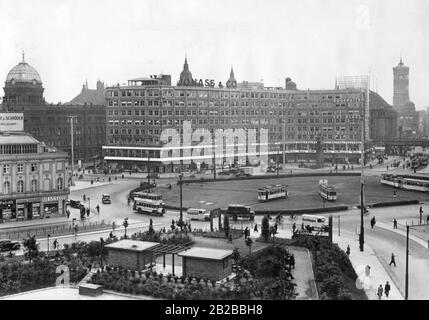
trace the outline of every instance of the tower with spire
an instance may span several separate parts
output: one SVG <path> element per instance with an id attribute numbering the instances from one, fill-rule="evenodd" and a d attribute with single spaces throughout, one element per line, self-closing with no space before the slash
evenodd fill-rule
<path id="1" fill-rule="evenodd" d="M 187 55 L 185 55 L 185 60 L 184 64 L 183 69 L 180 75 L 180 79 L 178 85 L 187 86 L 191 85 L 193 81 L 192 73 L 190 72 L 188 63 L 187 59 Z"/>
<path id="2" fill-rule="evenodd" d="M 230 76 L 226 83 L 227 88 L 236 88 L 237 86 L 237 81 L 236 81 L 232 65 L 231 67 Z"/>

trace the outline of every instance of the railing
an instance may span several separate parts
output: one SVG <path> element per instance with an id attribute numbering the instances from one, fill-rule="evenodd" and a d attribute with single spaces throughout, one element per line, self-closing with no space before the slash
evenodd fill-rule
<path id="1" fill-rule="evenodd" d="M 46 227 L 32 228 L 14 231 L 0 231 L 0 238 L 4 238 L 12 240 L 20 240 L 25 238 L 29 235 L 33 236 L 34 234 L 37 238 L 46 237 L 49 233 L 50 237 L 64 235 L 74 234 L 74 224 L 65 224 L 59 225 Z M 110 221 L 107 222 L 103 220 L 99 222 L 79 223 L 78 226 L 78 233 L 81 233 L 82 231 L 110 229 L 112 225 Z"/>

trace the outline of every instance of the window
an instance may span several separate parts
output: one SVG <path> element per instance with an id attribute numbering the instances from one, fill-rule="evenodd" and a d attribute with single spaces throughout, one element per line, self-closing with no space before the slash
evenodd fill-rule
<path id="1" fill-rule="evenodd" d="M 45 179 L 44 182 L 44 191 L 50 191 L 51 189 L 51 184 L 50 179 Z"/>
<path id="2" fill-rule="evenodd" d="M 20 163 L 18 164 L 17 165 L 17 172 L 18 174 L 22 174 L 24 171 L 24 164 Z"/>
<path id="3" fill-rule="evenodd" d="M 30 164 L 31 172 L 37 172 L 38 167 L 37 163 L 32 163 Z"/>
<path id="4" fill-rule="evenodd" d="M 31 192 L 37 192 L 38 190 L 38 185 L 37 180 L 32 180 L 31 183 Z"/>
<path id="5" fill-rule="evenodd" d="M 18 180 L 17 187 L 17 192 L 19 193 L 23 193 L 24 191 L 24 183 L 21 179 L 19 182 Z"/>
<path id="6" fill-rule="evenodd" d="M 6 174 L 10 174 L 10 166 L 9 164 L 5 164 L 4 166 L 3 164 L 3 173 Z"/>
<path id="7" fill-rule="evenodd" d="M 63 177 L 62 179 L 61 177 L 57 179 L 57 188 L 58 190 L 62 190 L 63 188 Z"/>
<path id="8" fill-rule="evenodd" d="M 10 192 L 10 183 L 11 182 L 8 181 L 4 182 L 3 187 L 3 194 L 9 194 Z"/>

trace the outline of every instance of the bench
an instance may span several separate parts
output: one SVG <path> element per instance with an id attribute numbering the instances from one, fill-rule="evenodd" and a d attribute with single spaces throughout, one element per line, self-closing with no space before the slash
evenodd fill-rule
<path id="1" fill-rule="evenodd" d="M 79 294 L 81 295 L 94 297 L 99 296 L 103 294 L 103 287 L 104 286 L 87 283 L 83 284 L 82 283 L 79 287 Z"/>

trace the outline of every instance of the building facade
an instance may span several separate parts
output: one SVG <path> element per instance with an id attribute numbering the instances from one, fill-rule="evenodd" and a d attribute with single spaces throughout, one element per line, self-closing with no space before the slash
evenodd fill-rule
<path id="1" fill-rule="evenodd" d="M 0 222 L 5 222 L 38 219 L 64 216 L 66 211 L 66 203 L 69 193 L 67 169 L 68 154 L 48 147 L 30 135 L 22 132 L 8 133 L 2 132 L 0 136 Z"/>
<path id="2" fill-rule="evenodd" d="M 369 107 L 370 115 L 369 119 L 370 123 L 369 125 L 370 129 L 370 138 L 373 142 L 378 143 L 383 143 L 384 141 L 392 139 L 397 137 L 397 113 L 392 106 L 387 103 L 378 93 L 370 91 L 370 105 Z"/>
<path id="3" fill-rule="evenodd" d="M 126 166 L 138 166 L 144 169 L 149 159 L 155 171 L 162 172 L 171 172 L 177 163 L 191 162 L 209 165 L 215 160 L 218 165 L 236 163 L 237 159 L 223 152 L 222 146 L 215 143 L 217 130 L 243 130 L 248 139 L 250 133 L 256 132 L 256 150 L 251 149 L 259 156 L 264 153 L 268 155 L 269 161 L 298 162 L 302 161 L 309 162 L 316 161 L 316 139 L 321 137 L 326 161 L 335 163 L 358 162 L 360 157 L 361 135 L 361 116 L 365 109 L 367 92 L 361 89 L 298 90 L 296 85 L 289 77 L 285 83 L 286 88 L 267 88 L 261 83 L 249 85 L 245 82 L 233 86 L 228 84 L 237 83 L 232 69 L 225 86 L 212 86 L 213 81 L 193 81 L 187 60 L 186 61 L 177 86 L 145 81 L 135 82 L 130 80 L 127 86 L 106 87 L 107 123 L 107 139 L 104 148 L 105 160 L 112 163 L 120 163 Z M 395 125 L 388 125 L 380 132 L 375 133 L 377 137 L 391 135 Z M 190 127 L 192 131 L 191 145 L 185 145 L 184 133 Z M 390 121 L 395 114 L 387 110 L 385 114 L 379 115 L 380 121 Z M 213 149 L 207 148 L 202 152 L 197 148 L 208 141 L 212 141 Z M 372 127 L 365 131 L 365 140 L 370 141 Z M 172 140 L 176 139 L 175 131 L 179 134 L 176 147 L 170 147 Z M 205 131 L 210 139 L 193 136 Z M 244 152 L 250 156 L 249 144 Z M 266 132 L 266 140 L 262 139 L 262 132 Z"/>
<path id="4" fill-rule="evenodd" d="M 11 112 L 22 112 L 24 116 L 24 130 L 49 145 L 60 149 L 66 152 L 71 156 L 71 136 L 70 117 L 75 117 L 74 124 L 74 147 L 75 159 L 89 162 L 97 157 L 101 157 L 102 147 L 105 143 L 106 133 L 106 110 L 104 102 L 104 85 L 101 81 L 97 82 L 97 90 L 90 90 L 86 84 L 79 95 L 74 98 L 70 103 L 64 105 L 60 104 L 47 104 L 43 96 L 44 90 L 41 78 L 36 70 L 23 60 L 9 72 L 5 81 L 3 102 L 0 110 Z"/>

